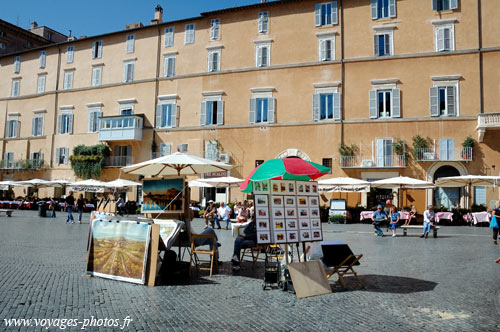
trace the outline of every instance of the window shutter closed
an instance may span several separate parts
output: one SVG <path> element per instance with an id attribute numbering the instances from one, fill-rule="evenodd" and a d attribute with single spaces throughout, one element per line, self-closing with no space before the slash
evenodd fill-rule
<path id="1" fill-rule="evenodd" d="M 250 124 L 254 124 L 256 121 L 256 100 L 255 98 L 251 98 L 250 101 L 249 119 Z"/>
<path id="2" fill-rule="evenodd" d="M 334 120 L 340 120 L 341 118 L 341 94 L 339 93 L 333 93 L 333 104 L 334 102 L 333 109 L 333 114 Z"/>
<path id="3" fill-rule="evenodd" d="M 40 53 L 40 57 L 39 61 L 40 59 L 39 67 L 41 68 L 45 68 L 46 64 L 46 51 L 41 51 Z"/>
<path id="4" fill-rule="evenodd" d="M 69 148 L 64 148 L 64 164 L 68 164 L 69 154 Z"/>
<path id="5" fill-rule="evenodd" d="M 214 20 L 212 20 L 212 23 L 210 27 L 210 39 L 213 40 L 216 38 L 215 28 L 216 28 L 215 26 L 216 24 Z"/>
<path id="6" fill-rule="evenodd" d="M 224 101 L 217 101 L 217 125 L 223 125 L 224 123 Z"/>
<path id="7" fill-rule="evenodd" d="M 97 44 L 98 49 L 97 50 L 98 52 L 97 57 L 100 58 L 102 57 L 102 45 L 103 45 L 102 41 L 98 41 Z"/>
<path id="8" fill-rule="evenodd" d="M 450 9 L 457 9 L 458 7 L 458 0 L 450 0 Z"/>
<path id="9" fill-rule="evenodd" d="M 378 9 L 377 4 L 378 6 L 378 0 L 371 0 L 371 18 L 374 19 L 378 19 Z"/>
<path id="10" fill-rule="evenodd" d="M 396 17 L 396 0 L 389 0 L 389 17 Z"/>
<path id="11" fill-rule="evenodd" d="M 379 37 L 378 35 L 374 35 L 374 55 L 377 56 L 380 54 L 379 49 L 380 45 L 379 47 Z"/>
<path id="12" fill-rule="evenodd" d="M 315 93 L 314 95 L 313 93 L 313 111 L 312 118 L 313 116 L 313 121 L 319 121 L 320 119 L 320 95 L 319 93 Z"/>
<path id="13" fill-rule="evenodd" d="M 455 156 L 454 145 L 454 139 L 448 139 L 448 154 L 449 160 L 456 160 Z"/>
<path id="14" fill-rule="evenodd" d="M 392 90 L 392 117 L 401 117 L 400 98 L 400 89 L 395 88 L 395 89 Z"/>
<path id="15" fill-rule="evenodd" d="M 369 93 L 369 110 L 370 118 L 378 118 L 377 107 L 377 94 L 376 90 L 370 90 Z"/>
<path id="16" fill-rule="evenodd" d="M 68 134 L 72 134 L 73 132 L 73 116 L 75 115 L 71 114 L 70 114 L 68 118 Z"/>
<path id="17" fill-rule="evenodd" d="M 384 150 L 384 139 L 377 139 L 377 161 L 376 166 L 380 166 L 378 167 L 384 166 L 384 161 L 385 157 Z"/>
<path id="18" fill-rule="evenodd" d="M 207 102 L 205 101 L 204 100 L 201 104 L 201 110 L 200 115 L 201 113 L 200 120 L 200 125 L 203 126 L 206 124 L 206 118 Z"/>
<path id="19" fill-rule="evenodd" d="M 438 0 L 432 0 L 432 9 L 435 11 L 439 10 L 438 9 Z"/>
<path id="20" fill-rule="evenodd" d="M 326 42 L 325 40 L 321 40 L 319 41 L 319 45 L 320 51 L 319 49 L 320 55 L 320 59 L 321 61 L 325 61 L 327 59 L 326 54 Z"/>
<path id="21" fill-rule="evenodd" d="M 36 119 L 35 116 L 32 120 L 32 136 L 36 136 L 37 135 L 36 130 L 37 132 L 36 127 Z"/>
<path id="22" fill-rule="evenodd" d="M 257 66 L 260 67 L 262 66 L 263 62 L 263 47 L 258 47 L 257 50 Z"/>
<path id="23" fill-rule="evenodd" d="M 56 164 L 60 164 L 61 148 L 56 148 Z"/>
<path id="24" fill-rule="evenodd" d="M 275 123 L 275 98 L 268 98 L 268 123 Z"/>
<path id="25" fill-rule="evenodd" d="M 451 86 L 447 87 L 447 115 L 450 116 L 456 116 L 456 97 L 455 99 L 456 93 L 456 87 L 454 86 Z"/>
<path id="26" fill-rule="evenodd" d="M 96 54 L 97 42 L 93 42 L 92 47 L 92 58 L 93 58 L 97 57 L 95 56 Z"/>
<path id="27" fill-rule="evenodd" d="M 263 28 L 264 24 L 263 15 L 264 17 L 263 13 L 259 13 L 258 18 L 258 31 L 259 33 L 263 32 Z"/>
<path id="28" fill-rule="evenodd" d="M 338 24 L 338 14 L 337 1 L 332 1 L 331 4 L 331 18 L 332 24 Z"/>
<path id="29" fill-rule="evenodd" d="M 387 34 L 385 35 L 384 36 L 384 55 L 392 55 L 390 43 L 390 36 L 391 35 Z"/>
<path id="30" fill-rule="evenodd" d="M 171 127 L 175 128 L 176 126 L 177 128 L 177 124 L 179 113 L 179 106 L 175 105 L 177 104 L 172 104 L 171 111 Z"/>
<path id="31" fill-rule="evenodd" d="M 129 35 L 128 37 L 127 35 L 126 48 L 126 53 L 133 53 L 134 51 L 134 46 L 135 36 L 133 35 Z"/>
<path id="32" fill-rule="evenodd" d="M 440 160 L 451 160 L 449 159 L 448 150 L 448 140 L 446 139 L 440 139 Z"/>
<path id="33" fill-rule="evenodd" d="M 439 108 L 439 99 L 438 94 L 439 96 L 439 91 L 438 87 L 431 87 L 430 90 L 430 115 L 436 117 L 440 115 Z"/>
<path id="34" fill-rule="evenodd" d="M 319 4 L 315 4 L 315 26 L 320 26 L 321 24 L 321 4 L 317 3 Z"/>
<path id="35" fill-rule="evenodd" d="M 59 115 L 58 118 L 58 123 L 57 132 L 58 134 L 62 134 L 63 119 L 62 115 Z"/>
<path id="36" fill-rule="evenodd" d="M 95 121 L 96 121 L 95 117 L 95 113 L 93 112 L 89 112 L 88 121 L 88 132 L 94 132 Z"/>
<path id="37" fill-rule="evenodd" d="M 444 49 L 444 30 L 446 29 L 440 28 L 437 31 L 437 51 L 443 51 Z"/>
<path id="38" fill-rule="evenodd" d="M 443 50 L 451 50 L 451 30 L 448 28 L 444 28 L 443 31 Z"/>
<path id="39" fill-rule="evenodd" d="M 161 127 L 162 119 L 162 111 L 163 105 L 157 105 L 156 110 L 155 120 L 156 124 L 155 128 L 159 128 Z"/>

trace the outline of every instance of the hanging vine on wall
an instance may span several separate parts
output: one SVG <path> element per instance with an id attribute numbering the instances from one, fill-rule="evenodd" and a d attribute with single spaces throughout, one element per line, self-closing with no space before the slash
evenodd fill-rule
<path id="1" fill-rule="evenodd" d="M 108 146 L 104 144 L 99 144 L 91 146 L 79 145 L 73 148 L 73 154 L 70 158 L 71 166 L 75 174 L 81 179 L 98 178 L 100 175 L 105 165 L 105 158 L 110 155 L 110 150 Z"/>

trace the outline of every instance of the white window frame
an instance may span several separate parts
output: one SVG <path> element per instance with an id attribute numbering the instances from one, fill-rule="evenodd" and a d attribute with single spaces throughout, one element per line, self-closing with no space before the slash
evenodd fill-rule
<path id="1" fill-rule="evenodd" d="M 260 42 L 256 41 L 255 44 L 255 64 L 257 68 L 260 68 L 269 67 L 271 63 L 271 43 L 270 41 L 266 41 Z M 267 59 L 266 63 L 262 62 L 262 49 L 267 49 Z"/>
<path id="2" fill-rule="evenodd" d="M 12 80 L 11 93 L 11 97 L 18 97 L 20 94 L 20 89 L 21 79 L 19 78 L 15 78 L 13 79 Z"/>
<path id="3" fill-rule="evenodd" d="M 46 80 L 47 74 L 43 73 L 45 74 L 39 74 L 37 78 L 37 93 L 44 93 L 46 88 Z"/>
<path id="4" fill-rule="evenodd" d="M 119 105 L 119 115 L 125 115 L 123 112 L 130 109 L 131 110 L 131 114 L 129 115 L 133 115 L 134 113 L 134 106 L 136 102 L 136 100 L 134 99 L 128 99 L 126 100 L 120 100 L 118 101 Z"/>
<path id="5" fill-rule="evenodd" d="M 97 66 L 92 66 L 91 79 L 91 86 L 94 87 L 101 86 L 102 82 L 102 79 L 103 65 L 95 65 Z"/>
<path id="6" fill-rule="evenodd" d="M 163 73 L 163 77 L 175 77 L 176 61 L 176 54 L 178 53 L 167 53 L 169 54 L 164 54 Z M 173 63 L 173 69 L 170 73 L 169 70 L 169 61 L 172 61 Z"/>
<path id="7" fill-rule="evenodd" d="M 329 33 L 331 34 L 326 34 L 318 35 L 318 61 L 322 62 L 325 61 L 331 61 L 335 60 L 335 33 Z M 325 46 L 328 41 L 330 41 L 331 45 L 331 56 L 329 60 L 326 53 L 326 51 Z"/>
<path id="8" fill-rule="evenodd" d="M 336 1 L 331 1 L 327 2 L 317 3 L 315 5 L 315 25 L 316 27 L 325 26 L 329 26 L 338 24 L 338 2 Z M 331 23 L 328 23 L 322 24 L 322 7 L 325 5 L 329 5 L 327 4 L 331 4 L 332 8 L 330 13 L 330 17 Z"/>
<path id="9" fill-rule="evenodd" d="M 19 114 L 8 114 L 6 123 L 5 134 L 5 138 L 14 138 L 19 137 L 19 131 L 20 127 Z"/>
<path id="10" fill-rule="evenodd" d="M 74 119 L 74 115 L 72 111 L 70 110 L 62 110 L 59 115 L 58 118 L 58 134 L 73 134 Z"/>
<path id="11" fill-rule="evenodd" d="M 216 19 L 211 19 L 210 24 L 210 40 L 214 41 L 220 39 L 220 19 L 218 18 L 214 18 Z"/>
<path id="12" fill-rule="evenodd" d="M 160 143 L 160 157 L 161 157 L 172 154 L 172 152 L 173 144 L 170 142 L 166 143 Z"/>
<path id="13" fill-rule="evenodd" d="M 19 56 L 15 56 L 14 61 L 14 73 L 20 73 L 21 63 L 21 57 Z"/>
<path id="14" fill-rule="evenodd" d="M 72 45 L 68 46 L 67 45 L 66 54 L 66 63 L 68 64 L 73 63 L 74 59 L 74 46 Z"/>
<path id="15" fill-rule="evenodd" d="M 124 53 L 129 54 L 134 53 L 135 49 L 135 33 L 131 33 L 133 34 L 127 34 L 126 37 L 126 52 Z"/>
<path id="16" fill-rule="evenodd" d="M 4 163 L 4 167 L 11 168 L 15 167 L 14 166 L 14 152 L 4 152 L 4 159 L 3 157 Z"/>
<path id="17" fill-rule="evenodd" d="M 88 106 L 88 125 L 87 132 L 90 133 L 95 133 L 99 132 L 100 126 L 100 122 L 99 117 L 102 117 L 103 114 L 101 106 Z"/>
<path id="18" fill-rule="evenodd" d="M 47 54 L 46 50 L 42 50 L 41 52 L 40 50 L 39 61 L 39 68 L 43 68 L 42 69 L 46 67 L 46 58 Z"/>
<path id="19" fill-rule="evenodd" d="M 185 25 L 185 36 L 184 43 L 185 45 L 190 44 L 194 44 L 195 42 L 195 34 L 196 24 L 194 23 L 189 23 Z"/>
<path id="20" fill-rule="evenodd" d="M 187 153 L 188 151 L 188 147 L 190 146 L 186 143 L 187 144 L 178 144 L 177 147 L 177 151 L 181 152 L 182 153 Z"/>
<path id="21" fill-rule="evenodd" d="M 103 41 L 101 40 L 97 40 L 99 41 L 94 41 L 92 44 L 92 59 L 95 59 L 102 58 L 103 48 Z"/>
<path id="22" fill-rule="evenodd" d="M 258 13 L 258 33 L 261 34 L 267 34 L 269 31 L 269 12 L 267 11 L 263 11 Z"/>
<path id="23" fill-rule="evenodd" d="M 431 112 L 431 117 L 460 117 L 460 97 L 459 80 L 434 80 L 433 83 L 433 88 L 454 87 L 455 99 L 454 97 L 455 107 L 455 114 L 449 114 L 448 91 L 446 94 L 446 114 L 432 115 L 432 109 Z M 439 92 L 438 90 L 437 101 L 438 106 L 438 111 L 440 114 L 439 103 Z M 432 100 L 431 102 L 432 105 Z M 432 95 L 431 98 L 432 99 Z"/>
<path id="24" fill-rule="evenodd" d="M 165 48 L 172 47 L 174 46 L 174 42 L 175 30 L 174 26 L 168 26 L 170 27 L 165 27 L 164 32 L 164 46 Z"/>
<path id="25" fill-rule="evenodd" d="M 393 56 L 394 54 L 394 47 L 393 28 L 389 28 L 391 29 L 376 29 L 376 31 L 374 35 L 374 56 L 376 57 Z M 376 50 L 375 45 L 378 44 L 378 36 L 380 36 L 381 35 L 388 35 L 390 39 L 389 44 L 389 54 L 380 55 L 375 53 Z M 375 38 L 377 38 L 377 42 L 375 42 Z M 380 48 L 380 44 L 378 49 L 379 50 Z M 384 45 L 384 50 L 385 48 L 385 43 Z"/>
<path id="26" fill-rule="evenodd" d="M 458 8 L 458 0 L 449 0 L 449 8 L 438 9 L 438 1 L 445 1 L 443 0 L 432 0 L 432 9 L 435 11 L 444 11 L 456 9 Z"/>
<path id="27" fill-rule="evenodd" d="M 32 136 L 34 137 L 38 137 L 43 136 L 44 122 L 44 116 L 43 112 L 35 112 L 35 113 L 32 120 Z M 36 125 L 37 121 L 39 125 L 39 127 L 36 126 Z M 41 119 L 39 122 L 36 119 Z"/>
<path id="28" fill-rule="evenodd" d="M 56 164 L 59 165 L 68 164 L 69 156 L 69 148 L 65 147 L 58 147 L 60 148 L 56 148 Z"/>
<path id="29" fill-rule="evenodd" d="M 380 0 L 371 0 L 371 16 L 372 20 L 382 19 L 383 18 L 392 18 L 396 17 L 397 9 L 397 3 L 396 5 L 397 0 L 388 0 L 388 6 L 387 10 L 388 14 L 387 16 L 379 16 L 378 13 L 378 1 Z"/>
<path id="30" fill-rule="evenodd" d="M 341 104 L 341 95 L 338 91 L 338 86 L 330 86 L 328 87 L 319 87 L 315 88 L 315 92 L 313 96 L 313 121 L 319 122 L 326 121 L 339 121 L 341 118 L 342 109 Z M 330 93 L 332 96 L 332 118 L 325 117 L 327 118 L 321 120 L 321 95 L 325 95 Z"/>
<path id="31" fill-rule="evenodd" d="M 179 108 L 176 103 L 176 97 L 169 99 L 161 100 L 157 107 L 156 122 L 156 128 L 162 129 L 169 128 L 173 128 L 177 127 L 178 123 L 179 115 Z M 163 110 L 164 106 L 170 106 L 170 110 L 171 114 L 170 115 L 171 121 L 170 126 L 167 122 L 163 127 L 162 123 L 164 119 Z"/>
<path id="32" fill-rule="evenodd" d="M 276 123 L 276 101 L 274 97 L 273 99 L 273 94 L 274 88 L 252 88 L 252 97 L 250 100 L 250 109 L 249 120 L 250 124 L 262 125 L 266 125 L 270 123 Z M 267 121 L 263 121 L 257 122 L 257 112 L 260 110 L 257 110 L 257 99 L 265 99 L 266 97 L 268 100 Z"/>
<path id="33" fill-rule="evenodd" d="M 438 22 L 434 22 L 434 36 L 435 52 L 443 52 L 454 51 L 455 49 L 455 41 L 454 24 L 438 24 Z M 445 49 L 444 30 L 449 29 L 449 49 Z M 440 34 L 442 30 L 443 32 L 443 41 L 441 46 L 440 44 Z"/>
<path id="34" fill-rule="evenodd" d="M 132 82 L 134 81 L 135 61 L 137 60 L 133 59 L 128 59 L 130 60 L 125 60 L 123 61 L 124 65 L 123 74 L 123 82 L 128 83 Z"/>
<path id="35" fill-rule="evenodd" d="M 66 90 L 72 89 L 73 87 L 74 74 L 75 70 L 73 69 L 69 70 L 65 70 L 64 73 L 63 89 Z"/>
<path id="36" fill-rule="evenodd" d="M 216 72 L 220 71 L 221 63 L 221 47 L 217 47 L 219 48 L 214 48 L 208 49 L 207 60 L 207 71 L 210 72 Z M 215 66 L 214 67 L 214 62 L 213 60 L 214 54 L 217 54 L 217 62 Z"/>
<path id="37" fill-rule="evenodd" d="M 200 126 L 215 126 L 219 125 L 219 126 L 224 124 L 224 102 L 222 99 L 223 92 L 203 92 L 204 97 L 201 105 Z M 216 107 L 216 123 L 207 123 L 208 105 L 211 102 L 215 103 Z M 213 116 L 212 119 L 213 121 Z"/>
<path id="38" fill-rule="evenodd" d="M 380 119 L 401 118 L 401 90 L 398 88 L 396 83 L 385 83 L 379 84 L 372 82 L 373 89 L 369 91 L 369 119 Z M 379 103 L 379 92 L 386 91 L 390 92 L 391 107 L 390 114 L 385 116 L 383 115 L 381 116 L 378 109 Z M 390 81 L 399 81 L 396 79 L 390 79 Z M 384 101 L 385 104 L 385 98 Z"/>
<path id="39" fill-rule="evenodd" d="M 394 157 L 395 153 L 394 148 L 394 139 L 392 138 L 384 138 L 378 137 L 376 138 L 375 139 L 375 143 L 376 149 L 375 156 L 376 166 L 379 167 L 390 167 L 394 166 Z M 387 146 L 386 141 L 390 141 L 390 154 L 386 154 L 385 152 L 387 152 L 386 148 Z M 382 146 L 378 145 L 381 140 L 382 142 Z M 379 150 L 380 147 L 382 147 L 382 151 Z M 382 160 L 382 164 L 378 162 Z"/>

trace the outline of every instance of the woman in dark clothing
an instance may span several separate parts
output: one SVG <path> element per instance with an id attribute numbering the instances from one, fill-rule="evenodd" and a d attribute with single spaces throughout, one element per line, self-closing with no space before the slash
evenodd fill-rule
<path id="1" fill-rule="evenodd" d="M 79 223 L 81 224 L 82 215 L 84 206 L 84 201 L 83 196 L 84 195 L 80 194 L 78 199 L 77 202 L 77 209 L 79 217 L 78 218 Z"/>
<path id="2" fill-rule="evenodd" d="M 257 242 L 257 238 L 256 221 L 255 216 L 253 216 L 250 223 L 245 227 L 244 231 L 245 237 L 239 236 L 235 239 L 233 256 L 232 260 L 233 266 L 233 270 L 240 270 L 240 255 L 241 249 L 246 248 L 250 248 L 256 246 Z"/>

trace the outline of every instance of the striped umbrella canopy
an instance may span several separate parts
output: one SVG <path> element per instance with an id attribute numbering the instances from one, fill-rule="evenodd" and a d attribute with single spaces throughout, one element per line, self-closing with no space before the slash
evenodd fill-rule
<path id="1" fill-rule="evenodd" d="M 286 158 L 284 159 L 274 159 L 267 161 L 256 168 L 252 172 L 245 180 L 240 187 L 240 190 L 245 193 L 251 193 L 253 190 L 253 182 L 274 179 L 305 181 L 314 180 L 330 172 L 330 168 L 324 166 L 316 163 L 303 160 L 299 158 Z"/>

